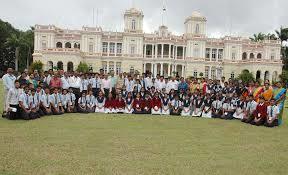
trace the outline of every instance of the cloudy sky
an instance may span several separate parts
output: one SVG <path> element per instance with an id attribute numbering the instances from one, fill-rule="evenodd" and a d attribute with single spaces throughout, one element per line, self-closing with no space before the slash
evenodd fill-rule
<path id="1" fill-rule="evenodd" d="M 142 10 L 144 14 L 144 30 L 146 33 L 156 31 L 162 20 L 162 14 L 163 0 L 8 0 L 2 0 L 0 7 L 0 18 L 11 23 L 16 27 L 24 30 L 36 24 L 54 24 L 63 28 L 80 29 L 84 25 L 93 26 L 93 7 L 94 9 L 94 25 L 98 24 L 105 30 L 119 31 L 123 30 L 123 12 L 134 4 L 135 7 Z M 230 34 L 235 35 L 249 36 L 258 32 L 272 32 L 281 26 L 288 26 L 288 0 L 166 0 L 167 11 L 164 19 L 165 23 L 174 34 L 181 34 L 184 30 L 184 22 L 185 18 L 191 15 L 193 11 L 198 11 L 207 18 L 207 32 L 209 37 L 218 37 Z"/>

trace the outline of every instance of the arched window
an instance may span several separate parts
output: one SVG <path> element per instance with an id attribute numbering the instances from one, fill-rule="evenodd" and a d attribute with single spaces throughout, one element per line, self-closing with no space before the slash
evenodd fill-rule
<path id="1" fill-rule="evenodd" d="M 62 48 L 62 43 L 61 42 L 57 42 L 56 44 L 56 48 Z"/>
<path id="2" fill-rule="evenodd" d="M 265 71 L 264 78 L 264 80 L 269 80 L 270 75 L 269 71 Z"/>
<path id="3" fill-rule="evenodd" d="M 278 81 L 278 75 L 277 71 L 274 71 L 272 75 L 272 81 L 274 82 Z"/>
<path id="4" fill-rule="evenodd" d="M 242 60 L 246 60 L 247 58 L 247 53 L 245 51 L 242 55 Z"/>
<path id="5" fill-rule="evenodd" d="M 74 43 L 74 48 L 78 48 L 77 43 Z"/>
<path id="6" fill-rule="evenodd" d="M 74 67 L 73 62 L 68 62 L 67 66 L 67 70 L 68 72 L 72 72 L 74 69 Z"/>
<path id="7" fill-rule="evenodd" d="M 131 26 L 132 30 L 136 30 L 136 20 L 134 18 L 131 23 Z"/>
<path id="8" fill-rule="evenodd" d="M 71 48 L 71 43 L 70 42 L 66 42 L 65 44 L 65 48 Z"/>
<path id="9" fill-rule="evenodd" d="M 259 80 L 261 77 L 261 71 L 259 69 L 256 73 L 256 80 Z"/>
<path id="10" fill-rule="evenodd" d="M 254 54 L 252 53 L 250 53 L 250 59 L 254 59 Z"/>
<path id="11" fill-rule="evenodd" d="M 57 61 L 57 66 L 58 70 L 63 70 L 63 63 L 64 62 L 60 61 L 58 63 Z"/>
<path id="12" fill-rule="evenodd" d="M 195 31 L 196 34 L 199 34 L 200 30 L 199 24 L 196 24 Z"/>
<path id="13" fill-rule="evenodd" d="M 257 54 L 257 59 L 261 59 L 262 58 L 262 54 L 260 53 Z"/>
<path id="14" fill-rule="evenodd" d="M 133 74 L 134 72 L 135 71 L 133 66 L 131 66 L 130 69 L 130 73 Z"/>

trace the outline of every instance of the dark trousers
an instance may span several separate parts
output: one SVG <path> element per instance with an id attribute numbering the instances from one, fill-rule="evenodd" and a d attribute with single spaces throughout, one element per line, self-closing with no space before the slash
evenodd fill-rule
<path id="1" fill-rule="evenodd" d="M 25 112 L 22 108 L 21 111 L 21 118 L 25 120 L 32 120 L 38 118 L 39 118 L 39 114 L 36 112 L 31 112 L 33 111 L 27 112 Z"/>
<path id="2" fill-rule="evenodd" d="M 110 90 L 111 89 L 104 89 L 104 95 L 107 99 L 108 98 Z"/>
<path id="3" fill-rule="evenodd" d="M 20 111 L 19 105 L 10 105 L 12 104 L 8 105 L 12 108 L 16 108 L 18 110 L 15 112 L 11 112 L 13 111 L 7 112 L 6 117 L 7 119 L 12 120 L 20 119 L 20 114 L 19 109 Z"/>
<path id="4" fill-rule="evenodd" d="M 98 88 L 92 88 L 93 94 L 95 97 L 98 97 L 100 89 Z"/>
<path id="5" fill-rule="evenodd" d="M 268 123 L 267 120 L 264 124 L 264 126 L 269 127 L 273 127 L 278 126 L 278 119 L 275 119 L 272 123 Z"/>
<path id="6" fill-rule="evenodd" d="M 258 126 L 264 125 L 265 121 L 265 119 L 264 118 L 260 118 L 259 121 L 255 122 L 253 119 L 250 123 L 250 124 Z"/>
<path id="7" fill-rule="evenodd" d="M 80 89 L 78 88 L 72 88 L 74 95 L 75 93 L 75 99 L 76 97 L 75 103 L 78 104 L 78 100 L 81 96 Z"/>

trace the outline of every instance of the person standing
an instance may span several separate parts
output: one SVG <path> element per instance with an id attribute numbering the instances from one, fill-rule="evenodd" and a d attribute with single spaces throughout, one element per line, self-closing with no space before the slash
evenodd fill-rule
<path id="1" fill-rule="evenodd" d="M 13 74 L 13 70 L 12 68 L 8 68 L 7 71 L 7 73 L 2 77 L 4 90 L 3 94 L 4 96 L 4 100 L 6 103 L 8 91 L 12 88 L 16 87 L 15 86 L 14 81 L 15 83 L 16 78 Z M 3 107 L 4 111 L 3 113 L 5 116 L 6 112 L 7 107 L 5 102 L 4 104 L 4 109 Z"/>
<path id="2" fill-rule="evenodd" d="M 5 102 L 6 102 L 6 109 L 3 110 L 7 111 L 6 115 L 3 115 L 3 117 L 6 117 L 8 119 L 13 120 L 18 118 L 20 113 L 19 112 L 19 103 L 20 89 L 19 91 L 20 84 L 18 80 L 15 80 L 14 86 L 15 86 L 14 88 L 10 88 L 9 92 L 8 90 L 7 98 Z"/>

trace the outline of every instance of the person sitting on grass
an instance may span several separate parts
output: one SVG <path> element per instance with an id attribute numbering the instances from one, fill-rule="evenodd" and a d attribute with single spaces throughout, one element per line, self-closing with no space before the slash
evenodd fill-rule
<path id="1" fill-rule="evenodd" d="M 51 106 L 50 91 L 50 89 L 49 88 L 45 88 L 45 94 L 42 95 L 41 100 L 40 106 L 45 115 L 51 115 L 53 114 Z"/>
<path id="2" fill-rule="evenodd" d="M 104 113 L 105 111 L 105 100 L 104 93 L 101 91 L 99 91 L 99 95 L 96 99 L 95 102 L 96 100 L 95 105 L 95 112 L 98 113 Z"/>
<path id="3" fill-rule="evenodd" d="M 58 88 L 54 88 L 53 90 L 53 94 L 51 94 L 49 98 L 50 98 L 51 110 L 52 108 L 53 115 L 60 115 L 64 114 L 64 108 L 62 106 L 60 96 L 58 92 Z"/>
<path id="4" fill-rule="evenodd" d="M 224 104 L 223 102 L 222 110 L 222 114 L 221 119 L 224 119 L 229 120 L 233 119 L 233 115 L 235 111 L 233 104 L 232 105 L 231 100 L 228 96 L 228 98 L 226 98 Z"/>
<path id="5" fill-rule="evenodd" d="M 241 96 L 240 99 L 241 100 L 237 102 L 236 110 L 234 114 L 233 115 L 234 118 L 242 120 L 244 116 L 246 105 L 246 98 L 243 96 Z"/>
<path id="6" fill-rule="evenodd" d="M 94 97 L 92 89 L 91 89 L 87 91 L 89 92 L 88 93 L 86 97 L 86 102 L 87 102 L 86 106 L 87 106 L 86 110 L 88 113 L 92 113 L 95 112 L 95 97 Z"/>
<path id="7" fill-rule="evenodd" d="M 219 95 L 216 95 L 216 97 L 214 101 L 212 103 L 212 118 L 220 118 L 222 114 L 222 105 L 223 105 L 221 100 L 220 99 Z"/>
<path id="8" fill-rule="evenodd" d="M 267 117 L 267 105 L 266 105 L 263 97 L 261 96 L 257 99 L 259 99 L 259 103 L 256 108 L 257 109 L 253 112 L 253 116 L 254 120 L 250 123 L 257 126 L 263 125 L 266 121 Z"/>
<path id="9" fill-rule="evenodd" d="M 154 115 L 160 115 L 161 113 L 162 103 L 160 98 L 159 97 L 159 93 L 155 93 L 155 94 L 152 100 L 151 101 L 151 113 Z"/>
<path id="10" fill-rule="evenodd" d="M 77 112 L 76 106 L 75 101 L 76 103 L 76 97 L 74 93 L 73 94 L 73 89 L 71 88 L 69 88 L 69 92 L 67 94 L 68 100 L 69 98 L 68 102 L 67 111 L 68 113 L 72 113 Z"/>
<path id="11" fill-rule="evenodd" d="M 203 98 L 201 94 L 198 94 L 196 99 L 194 101 L 194 108 L 192 116 L 195 117 L 201 117 L 203 108 L 204 107 L 204 103 Z"/>
<path id="12" fill-rule="evenodd" d="M 279 113 L 279 109 L 277 105 L 276 106 L 276 101 L 273 97 L 270 101 L 270 104 L 267 109 L 267 118 L 264 125 L 267 127 L 273 127 L 278 126 L 278 116 L 280 112 Z"/>
<path id="13" fill-rule="evenodd" d="M 108 95 L 108 97 L 105 102 L 105 113 L 108 114 L 115 113 L 115 102 L 113 98 L 113 94 L 110 92 Z"/>
<path id="14" fill-rule="evenodd" d="M 149 95 L 150 94 L 145 94 L 145 98 L 141 100 L 141 106 L 143 114 L 151 114 L 151 99 Z"/>
<path id="15" fill-rule="evenodd" d="M 123 98 L 122 99 L 122 94 L 120 93 L 121 94 L 116 94 L 115 103 L 115 112 L 118 113 L 123 114 L 125 111 L 125 102 Z"/>
<path id="16" fill-rule="evenodd" d="M 78 100 L 78 107 L 77 111 L 80 113 L 88 113 L 87 110 L 87 104 L 86 93 L 84 90 L 81 94 L 81 96 Z"/>
<path id="17" fill-rule="evenodd" d="M 65 112 L 68 112 L 68 108 L 69 104 L 68 105 L 69 101 L 69 96 L 66 89 L 64 89 L 62 90 L 61 101 L 62 107 L 63 107 Z"/>
<path id="18" fill-rule="evenodd" d="M 132 114 L 133 112 L 133 100 L 132 93 L 130 92 L 126 94 L 128 95 L 127 96 L 125 100 L 125 113 L 128 114 Z"/>
<path id="19" fill-rule="evenodd" d="M 136 97 L 133 101 L 133 113 L 136 114 L 142 114 L 143 112 L 142 107 L 141 109 L 142 105 L 141 107 L 142 103 L 142 100 L 140 96 L 140 93 L 138 93 L 137 92 Z"/>
<path id="20" fill-rule="evenodd" d="M 206 93 L 206 98 L 204 100 L 204 104 L 202 113 L 202 117 L 207 118 L 211 118 L 212 116 L 212 111 L 211 111 L 213 99 L 212 101 L 211 96 L 209 93 Z"/>
<path id="21" fill-rule="evenodd" d="M 164 115 L 169 115 L 170 113 L 170 101 L 169 97 L 167 93 L 164 93 L 164 95 L 162 99 L 162 109 L 161 114 Z"/>
<path id="22" fill-rule="evenodd" d="M 180 115 L 182 110 L 182 103 L 179 99 L 179 96 L 177 95 L 176 94 L 174 98 L 171 102 L 171 106 L 170 115 Z"/>
<path id="23" fill-rule="evenodd" d="M 44 114 L 39 107 L 40 107 L 40 101 L 38 101 L 38 100 L 35 89 L 31 89 L 30 101 L 31 109 L 32 112 L 35 113 L 35 118 L 39 118 L 44 115 Z"/>
<path id="24" fill-rule="evenodd" d="M 246 108 L 245 113 L 242 120 L 241 121 L 245 123 L 251 123 L 254 119 L 254 118 L 253 114 L 256 109 L 256 108 L 258 104 L 254 99 L 253 95 L 249 95 L 247 105 L 246 103 Z"/>
<path id="25" fill-rule="evenodd" d="M 26 86 L 24 88 L 24 93 L 23 93 L 19 96 L 19 100 L 20 112 L 21 110 L 20 114 L 22 119 L 27 120 L 35 119 L 37 118 L 37 114 L 33 111 L 31 109 L 30 97 L 29 92 L 29 88 L 30 87 Z"/>
<path id="26" fill-rule="evenodd" d="M 188 94 L 187 93 L 184 97 L 183 102 L 183 109 L 181 113 L 181 116 L 190 116 L 192 111 L 191 110 L 192 107 L 191 104 L 190 98 Z"/>

